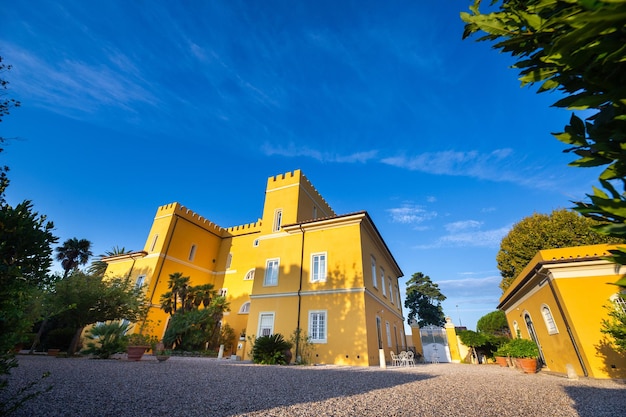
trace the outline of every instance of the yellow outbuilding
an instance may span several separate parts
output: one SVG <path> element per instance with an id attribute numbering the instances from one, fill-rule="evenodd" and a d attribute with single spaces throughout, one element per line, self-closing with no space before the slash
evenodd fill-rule
<path id="1" fill-rule="evenodd" d="M 586 376 L 596 378 L 626 378 L 626 356 L 617 352 L 612 345 L 609 336 L 601 332 L 603 320 L 609 319 L 607 308 L 626 308 L 618 287 L 613 284 L 624 275 L 623 268 L 604 259 L 615 246 L 605 245 L 587 246 L 540 250 L 502 296 L 498 308 L 505 311 L 510 329 L 521 337 L 534 340 L 539 347 L 541 361 L 547 370 L 570 376 Z"/>
<path id="2" fill-rule="evenodd" d="M 178 272 L 190 277 L 190 285 L 213 284 L 230 304 L 231 309 L 222 320 L 238 333 L 254 336 L 282 333 L 287 339 L 297 328 L 307 333 L 314 347 L 310 360 L 316 364 L 379 365 L 380 349 L 384 349 L 386 360 L 390 359 L 389 350 L 400 351 L 406 348 L 400 293 L 397 279 L 404 275 L 369 215 L 363 211 L 338 216 L 302 173 L 298 170 L 268 178 L 262 217 L 255 222 L 226 228 L 217 225 L 177 203 L 172 203 L 158 208 L 143 251 L 106 258 L 108 276 L 126 276 L 145 287 L 152 306 L 148 318 L 153 324 L 152 333 L 162 339 L 169 317 L 160 309 L 159 298 L 166 292 L 170 274 Z M 229 353 L 247 357 L 244 340 Z"/>

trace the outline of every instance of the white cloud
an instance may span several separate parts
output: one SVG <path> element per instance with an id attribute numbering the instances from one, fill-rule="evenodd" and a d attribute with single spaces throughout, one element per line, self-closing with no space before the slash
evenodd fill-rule
<path id="1" fill-rule="evenodd" d="M 298 147 L 292 143 L 287 146 L 276 146 L 266 143 L 262 147 L 263 153 L 268 156 L 276 155 L 286 157 L 308 157 L 323 162 L 348 163 L 365 163 L 376 157 L 378 151 L 374 150 L 357 152 L 350 154 L 343 155 L 326 152 L 322 152 L 308 147 Z"/>
<path id="2" fill-rule="evenodd" d="M 433 211 L 426 211 L 423 207 L 414 205 L 406 205 L 401 207 L 388 209 L 386 211 L 391 215 L 392 222 L 406 224 L 417 224 L 433 218 L 437 217 L 437 213 Z"/>
<path id="3" fill-rule="evenodd" d="M 459 233 L 452 233 L 439 237 L 434 243 L 415 246 L 416 249 L 429 249 L 445 247 L 481 247 L 498 248 L 502 238 L 510 231 L 510 226 L 489 230 L 475 230 Z"/>
<path id="4" fill-rule="evenodd" d="M 446 230 L 450 233 L 456 233 L 464 230 L 473 229 L 477 229 L 481 227 L 483 223 L 479 221 L 473 220 L 468 220 L 464 221 L 460 221 L 449 223 L 444 226 Z"/>

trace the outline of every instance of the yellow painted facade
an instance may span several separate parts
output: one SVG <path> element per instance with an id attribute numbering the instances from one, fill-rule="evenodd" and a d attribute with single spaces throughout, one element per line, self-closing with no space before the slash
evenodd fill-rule
<path id="1" fill-rule="evenodd" d="M 602 320 L 608 318 L 606 306 L 610 304 L 610 300 L 619 290 L 614 284 L 624 273 L 623 269 L 603 259 L 614 246 L 606 245 L 588 246 L 543 250 L 537 254 L 502 296 L 498 308 L 504 310 L 512 333 L 519 332 L 523 338 L 533 339 L 538 342 L 547 370 L 563 374 L 573 371 L 579 376 L 587 376 L 595 378 L 626 378 L 626 355 L 617 353 L 611 346 L 607 336 L 601 332 Z"/>
<path id="2" fill-rule="evenodd" d="M 152 305 L 149 318 L 154 324 L 152 332 L 160 339 L 164 334 L 168 317 L 160 308 L 159 299 L 166 292 L 169 275 L 176 272 L 191 277 L 191 285 L 210 283 L 225 294 L 232 310 L 222 318 L 238 334 L 243 331 L 249 336 L 281 332 L 287 339 L 297 328 L 319 337 L 314 342 L 313 363 L 359 365 L 379 365 L 379 347 L 383 348 L 389 361 L 389 350 L 403 350 L 406 346 L 398 280 L 403 274 L 368 214 L 364 211 L 338 216 L 301 172 L 295 171 L 268 178 L 262 217 L 255 222 L 228 228 L 218 226 L 177 203 L 159 207 L 143 251 L 107 258 L 107 276 L 126 276 L 144 283 Z M 247 357 L 245 341 L 240 348 L 227 353 Z"/>

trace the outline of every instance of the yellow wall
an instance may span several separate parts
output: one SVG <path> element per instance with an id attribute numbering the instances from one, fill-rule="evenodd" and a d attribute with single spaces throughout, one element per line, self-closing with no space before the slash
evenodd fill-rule
<path id="1" fill-rule="evenodd" d="M 621 275 L 614 265 L 602 259 L 611 247 L 607 245 L 588 246 L 547 250 L 538 253 L 502 297 L 499 308 L 505 311 L 510 328 L 514 331 L 516 322 L 522 337 L 531 338 L 523 315 L 529 314 L 548 368 L 552 371 L 567 374 L 569 366 L 580 376 L 586 375 L 596 378 L 626 378 L 626 356 L 618 353 L 611 347 L 606 335 L 601 333 L 602 320 L 608 318 L 606 307 L 611 296 L 617 292 L 617 287 L 611 284 L 619 279 Z M 557 330 L 550 333 L 542 312 L 543 307 L 549 308 Z"/>
<path id="2" fill-rule="evenodd" d="M 192 286 L 211 282 L 217 290 L 226 289 L 231 311 L 224 315 L 223 321 L 234 329 L 237 339 L 232 353 L 248 355 L 249 345 L 237 350 L 239 335 L 245 328 L 247 336 L 258 335 L 259 313 L 274 312 L 274 332 L 289 338 L 300 322 L 300 329 L 308 332 L 309 311 L 325 311 L 327 315 L 327 342 L 315 344 L 312 362 L 359 365 L 379 365 L 376 317 L 380 317 L 383 346 L 386 354 L 400 346 L 406 348 L 398 280 L 402 273 L 366 212 L 338 216 L 302 173 L 298 170 L 268 178 L 262 217 L 257 222 L 226 228 L 219 227 L 176 202 L 159 207 L 144 247 L 147 254 L 135 263 L 133 271 L 143 271 L 153 307 L 149 316 L 154 326 L 154 334 L 162 338 L 168 318 L 160 309 L 160 296 L 166 292 L 170 274 L 177 272 L 190 277 Z M 321 253 L 326 255 L 327 275 L 325 282 L 311 282 L 311 255 Z M 279 259 L 278 285 L 264 286 L 267 259 Z M 130 261 L 110 258 L 108 272 L 122 273 L 130 268 Z M 372 255 L 376 258 L 378 275 L 384 269 L 385 290 L 383 294 L 381 276 L 377 277 L 378 287 L 372 284 L 370 261 Z M 277 208 L 282 212 L 281 230 L 274 230 Z M 250 300 L 250 312 L 240 314 L 240 307 Z M 386 322 L 392 339 L 392 349 L 388 346 Z M 197 245 L 193 259 L 189 259 L 191 245 Z M 254 270 L 254 280 L 244 279 L 250 270 Z M 392 283 L 393 299 L 388 284 Z"/>

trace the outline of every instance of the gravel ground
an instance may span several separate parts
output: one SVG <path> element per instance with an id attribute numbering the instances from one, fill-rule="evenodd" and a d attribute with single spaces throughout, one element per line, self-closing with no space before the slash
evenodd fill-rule
<path id="1" fill-rule="evenodd" d="M 2 400 L 19 386 L 37 379 L 46 371 L 52 372 L 37 387 L 53 386 L 51 390 L 27 402 L 15 415 L 32 417 L 43 416 L 169 416 L 485 416 L 576 416 L 593 417 L 626 415 L 626 383 L 621 381 L 583 379 L 573 380 L 543 373 L 526 375 L 516 370 L 491 365 L 427 364 L 409 368 L 369 368 L 334 366 L 264 366 L 232 361 L 203 358 L 173 357 L 161 364 L 151 355 L 138 362 L 123 360 L 68 359 L 43 356 L 18 356 L 20 365 L 13 370 L 9 387 Z"/>

